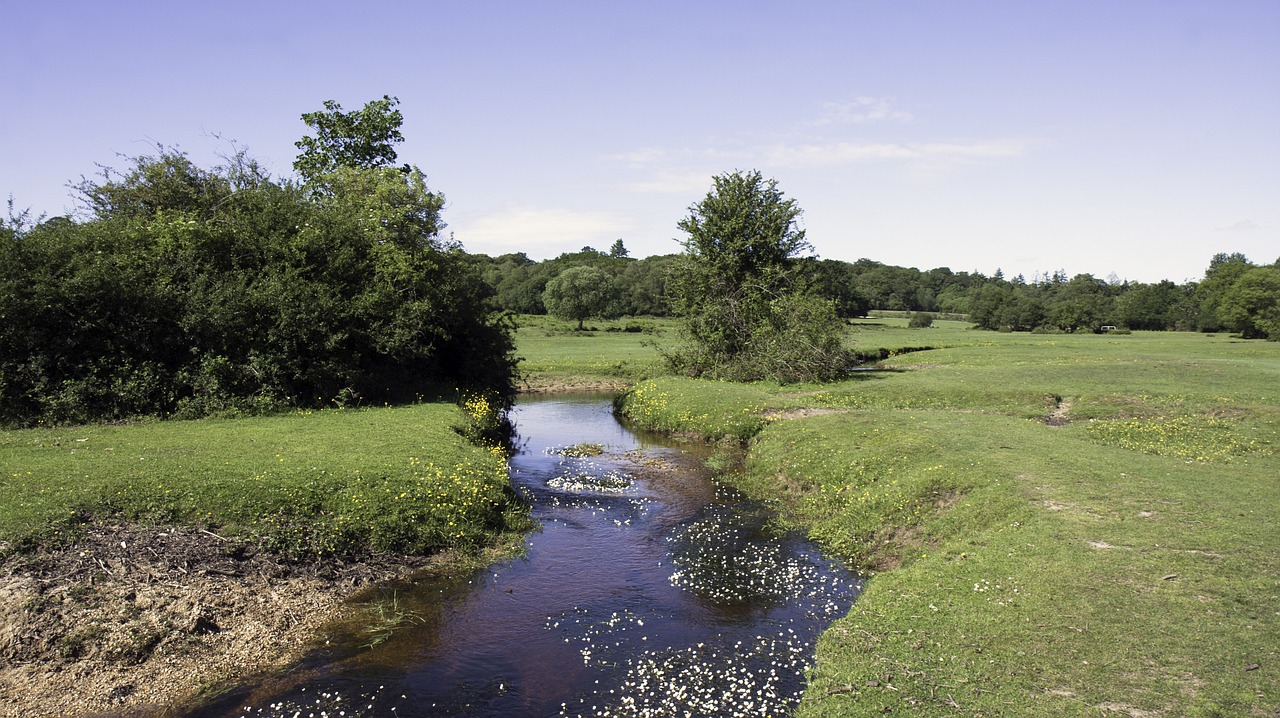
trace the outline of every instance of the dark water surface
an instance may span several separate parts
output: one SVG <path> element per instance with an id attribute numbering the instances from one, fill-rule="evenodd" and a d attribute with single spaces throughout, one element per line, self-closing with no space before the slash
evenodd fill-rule
<path id="1" fill-rule="evenodd" d="M 818 633 L 847 611 L 860 587 L 857 580 L 797 536 L 774 536 L 766 530 L 767 515 L 702 474 L 695 459 L 671 443 L 636 435 L 616 422 L 606 396 L 525 398 L 513 413 L 522 449 L 511 461 L 512 482 L 530 502 L 543 530 L 529 535 L 527 555 L 460 579 L 393 586 L 380 591 L 381 615 L 373 608 L 365 616 L 403 616 L 394 633 L 370 633 L 368 622 L 335 628 L 328 641 L 286 673 L 240 689 L 196 716 L 771 716 L 796 705 Z M 562 449 L 584 443 L 603 444 L 607 452 L 595 457 L 567 457 Z"/>

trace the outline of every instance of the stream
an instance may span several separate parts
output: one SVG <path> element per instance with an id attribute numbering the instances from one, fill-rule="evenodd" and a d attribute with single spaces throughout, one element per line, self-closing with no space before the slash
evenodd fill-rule
<path id="1" fill-rule="evenodd" d="M 288 671 L 236 689 L 194 714 L 203 718 L 342 716 L 767 716 L 788 712 L 798 703 L 817 637 L 830 622 L 846 613 L 861 587 L 858 580 L 798 535 L 778 536 L 769 530 L 767 512 L 714 481 L 701 466 L 698 448 L 628 430 L 615 419 L 608 397 L 599 394 L 523 398 L 511 414 L 517 428 L 519 452 L 510 461 L 510 475 L 542 528 L 527 536 L 525 555 L 458 579 L 409 582 L 384 588 L 365 616 L 388 619 L 386 631 L 364 623 L 334 627 L 324 642 Z M 592 456 L 578 447 L 599 443 L 605 452 Z"/>

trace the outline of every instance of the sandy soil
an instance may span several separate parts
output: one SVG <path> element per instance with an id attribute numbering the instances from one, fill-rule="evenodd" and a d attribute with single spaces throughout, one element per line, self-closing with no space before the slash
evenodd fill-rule
<path id="1" fill-rule="evenodd" d="M 83 539 L 56 551 L 17 555 L 0 546 L 0 578 L 0 716 L 153 716 L 191 700 L 204 689 L 294 659 L 325 623 L 354 609 L 342 602 L 362 587 L 399 577 L 442 561 L 423 558 L 374 558 L 360 563 L 286 564 L 242 544 L 193 528 L 93 526 Z"/>

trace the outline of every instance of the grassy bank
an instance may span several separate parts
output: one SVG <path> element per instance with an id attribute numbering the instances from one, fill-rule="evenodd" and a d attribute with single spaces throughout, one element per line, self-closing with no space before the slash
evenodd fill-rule
<path id="1" fill-rule="evenodd" d="M 876 574 L 851 613 L 825 634 L 801 716 L 874 715 L 889 711 L 928 715 L 1275 715 L 1280 708 L 1280 494 L 1280 345 L 1187 334 L 1136 334 L 1124 336 L 1016 335 L 967 331 L 960 325 L 910 331 L 885 318 L 868 322 L 853 336 L 860 346 L 948 347 L 890 356 L 878 371 L 838 384 L 805 386 L 727 385 L 666 378 L 641 383 L 621 403 L 632 418 L 656 428 L 751 440 L 747 468 L 732 480 L 750 493 L 779 504 L 783 517 L 852 562 Z"/>
<path id="2" fill-rule="evenodd" d="M 278 553 L 302 559 L 379 552 L 420 553 L 449 548 L 468 549 L 491 542 L 494 534 L 521 522 L 522 510 L 509 488 L 503 456 L 469 444 L 450 427 L 464 423 L 463 414 L 452 404 L 427 404 L 392 408 L 323 411 L 230 420 L 171 421 L 121 426 L 92 426 L 0 432 L 0 539 L 13 550 L 64 542 L 89 522 L 194 525 L 225 536 L 242 538 Z"/>

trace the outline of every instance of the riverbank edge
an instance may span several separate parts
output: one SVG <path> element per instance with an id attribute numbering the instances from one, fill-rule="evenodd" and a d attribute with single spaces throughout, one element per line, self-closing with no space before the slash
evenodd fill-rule
<path id="1" fill-rule="evenodd" d="M 200 704 L 237 679 L 290 665 L 321 637 L 325 626 L 346 621 L 360 609 L 361 598 L 392 582 L 465 574 L 519 555 L 532 524 L 492 535 L 489 547 L 469 551 L 446 550 L 430 555 L 381 554 L 291 563 L 245 539 L 220 536 L 196 525 L 116 522 L 92 522 L 70 542 L 17 548 L 0 540 L 0 646 L 13 660 L 0 661 L 0 718 L 19 716 L 170 715 Z M 530 380 L 520 394 L 621 392 L 629 384 L 595 375 Z"/>
<path id="2" fill-rule="evenodd" d="M 290 665 L 324 637 L 325 627 L 349 619 L 362 610 L 361 600 L 389 582 L 467 574 L 520 554 L 525 533 L 499 534 L 491 545 L 474 553 L 447 551 L 427 556 L 371 555 L 354 560 L 291 564 L 244 544 L 189 526 L 95 525 L 73 544 L 32 554 L 10 554 L 0 565 L 0 604 L 6 641 L 46 641 L 42 657 L 0 666 L 0 717 L 53 716 L 131 716 L 137 718 L 178 715 L 210 699 L 239 679 Z"/>
<path id="3" fill-rule="evenodd" d="M 210 700 L 240 679 L 289 666 L 324 637 L 325 627 L 347 622 L 361 610 L 361 601 L 389 583 L 467 574 L 520 555 L 528 530 L 494 534 L 491 545 L 473 552 L 447 550 L 430 555 L 383 554 L 293 564 L 244 540 L 220 536 L 194 525 L 92 523 L 74 542 L 19 551 L 0 543 L 0 644 L 25 658 L 0 664 L 0 717 L 125 715 L 140 718 L 181 714 Z M 520 394 L 622 392 L 628 383 L 592 376 L 530 380 Z"/>

